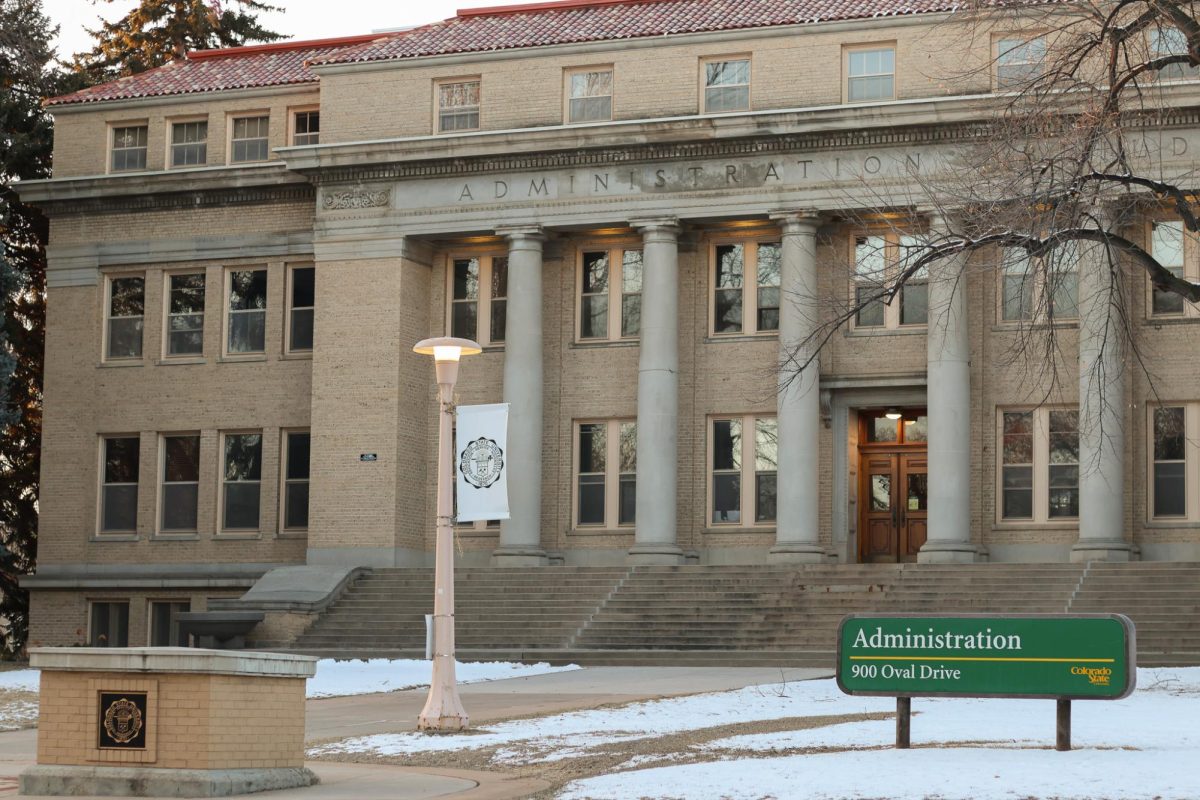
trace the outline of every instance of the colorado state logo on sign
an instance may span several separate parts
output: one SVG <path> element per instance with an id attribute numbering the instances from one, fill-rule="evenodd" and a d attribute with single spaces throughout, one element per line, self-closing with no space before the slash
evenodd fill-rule
<path id="1" fill-rule="evenodd" d="M 459 468 L 467 482 L 476 488 L 488 488 L 498 480 L 504 468 L 503 451 L 494 439 L 481 437 L 468 443 L 462 450 Z"/>

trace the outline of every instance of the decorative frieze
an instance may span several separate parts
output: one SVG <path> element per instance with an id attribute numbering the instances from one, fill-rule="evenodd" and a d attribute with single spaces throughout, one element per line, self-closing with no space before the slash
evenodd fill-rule
<path id="1" fill-rule="evenodd" d="M 322 193 L 322 205 L 325 210 L 340 210 L 363 209 L 385 207 L 389 204 L 390 196 L 390 189 L 375 190 L 371 189 L 357 188 L 353 189 L 333 191 L 327 190 Z"/>

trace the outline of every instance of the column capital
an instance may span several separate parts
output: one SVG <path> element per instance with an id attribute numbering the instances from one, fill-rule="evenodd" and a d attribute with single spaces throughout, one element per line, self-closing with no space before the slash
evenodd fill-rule
<path id="1" fill-rule="evenodd" d="M 669 216 L 658 217 L 636 218 L 629 220 L 629 225 L 645 237 L 654 236 L 668 238 L 673 241 L 678 239 L 682 229 L 677 217 Z"/>
<path id="2" fill-rule="evenodd" d="M 814 209 L 787 209 L 770 211 L 769 218 L 773 221 L 777 222 L 784 235 L 814 235 L 824 220 L 821 212 Z"/>
<path id="3" fill-rule="evenodd" d="M 946 234 L 952 234 L 954 228 L 961 224 L 961 216 L 966 212 L 956 209 L 947 209 L 934 208 L 920 212 L 928 221 L 929 230 L 933 233 Z"/>
<path id="4" fill-rule="evenodd" d="M 500 226 L 495 229 L 496 234 L 507 239 L 511 243 L 526 241 L 544 242 L 548 237 L 543 226 L 535 224 Z"/>

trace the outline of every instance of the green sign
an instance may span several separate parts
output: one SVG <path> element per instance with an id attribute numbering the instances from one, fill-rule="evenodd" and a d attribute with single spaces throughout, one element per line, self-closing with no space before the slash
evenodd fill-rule
<path id="1" fill-rule="evenodd" d="M 1010 697 L 1074 699 L 1118 699 L 1132 693 L 1136 679 L 1133 623 L 1123 615 L 900 615 L 882 616 L 853 614 L 841 621 L 838 636 L 837 682 L 842 691 L 854 695 Z"/>

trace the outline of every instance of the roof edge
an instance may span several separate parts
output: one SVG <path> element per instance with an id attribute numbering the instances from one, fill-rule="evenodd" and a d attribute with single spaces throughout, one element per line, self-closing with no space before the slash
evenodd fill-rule
<path id="1" fill-rule="evenodd" d="M 480 7 L 457 9 L 456 15 L 463 18 L 501 15 L 537 11 L 580 8 L 615 5 L 635 5 L 654 2 L 663 2 L 663 0 L 547 0 L 542 2 L 486 7 Z"/>
<path id="2" fill-rule="evenodd" d="M 188 51 L 185 56 L 187 60 L 196 61 L 227 57 L 234 57 L 274 52 L 283 52 L 296 50 L 339 47 L 365 43 L 377 39 L 386 38 L 389 34 L 369 33 L 348 36 L 309 40 L 294 40 L 283 42 L 276 42 L 231 48 L 212 49 Z"/>

